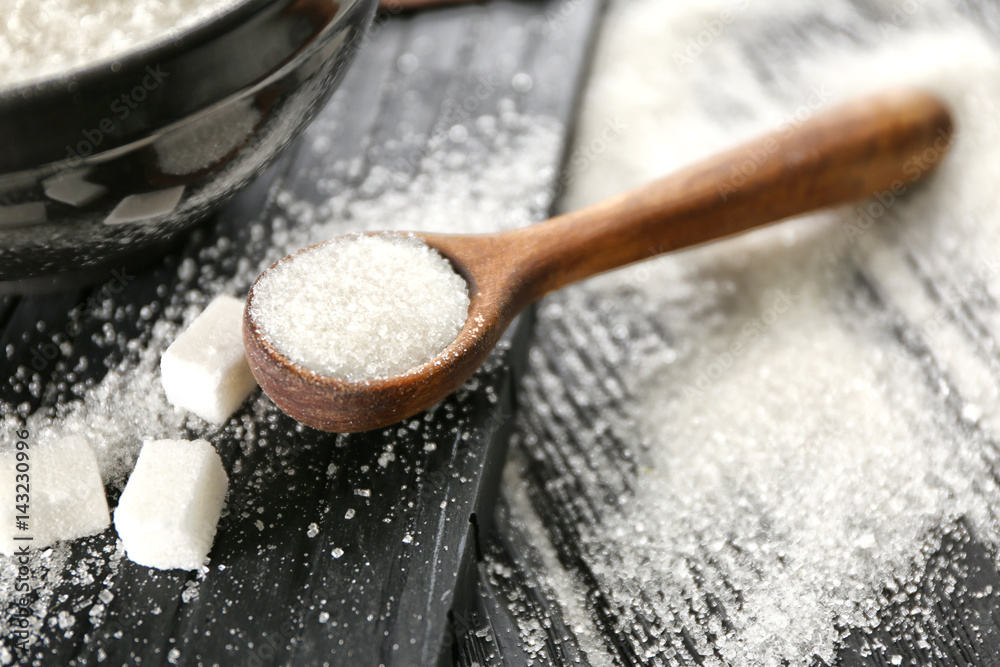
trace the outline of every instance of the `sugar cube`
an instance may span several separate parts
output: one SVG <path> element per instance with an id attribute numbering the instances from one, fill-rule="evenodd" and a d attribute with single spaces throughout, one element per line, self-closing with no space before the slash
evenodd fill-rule
<path id="1" fill-rule="evenodd" d="M 172 405 L 189 410 L 208 422 L 221 424 L 236 410 L 257 385 L 245 357 L 242 339 L 243 301 L 225 295 L 216 298 L 168 348 L 161 357 L 161 380 L 167 398 Z"/>
<path id="2" fill-rule="evenodd" d="M 100 532 L 109 525 L 110 520 L 104 488 L 93 449 L 83 436 L 70 436 L 62 439 L 34 445 L 26 438 L 27 447 L 19 450 L 16 446 L 0 454 L 0 552 L 9 555 L 15 553 L 19 547 L 41 548 L 60 540 L 74 539 Z"/>
<path id="3" fill-rule="evenodd" d="M 211 549 L 227 490 L 228 478 L 216 451 L 208 441 L 154 440 L 145 442 L 114 513 L 115 526 L 124 545 L 127 557 L 139 564 L 160 569 L 199 569 Z"/>

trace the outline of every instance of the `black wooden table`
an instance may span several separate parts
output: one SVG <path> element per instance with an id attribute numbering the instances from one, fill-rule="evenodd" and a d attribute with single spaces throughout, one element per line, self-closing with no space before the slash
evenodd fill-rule
<path id="1" fill-rule="evenodd" d="M 94 421 L 93 429 L 136 446 L 143 436 L 208 437 L 219 450 L 231 480 L 228 500 L 207 571 L 191 573 L 145 569 L 125 559 L 114 531 L 37 552 L 31 564 L 33 610 L 31 644 L 25 651 L 13 643 L 9 614 L 15 563 L 0 558 L 0 664 L 370 665 L 703 664 L 711 660 L 683 634 L 649 639 L 665 619 L 645 618 L 643 626 L 623 624 L 624 611 L 593 574 L 579 529 L 600 518 L 568 461 L 585 460 L 607 472 L 602 493 L 628 495 L 637 468 L 631 448 L 596 422 L 626 412 L 629 394 L 610 390 L 599 407 L 582 403 L 572 415 L 545 413 L 555 390 L 525 375 L 530 350 L 565 389 L 613 378 L 616 370 L 567 324 L 553 319 L 538 328 L 531 312 L 519 319 L 488 365 L 464 388 L 432 411 L 390 429 L 352 436 L 325 435 L 296 425 L 257 393 L 220 429 L 192 419 L 162 418 L 162 393 L 155 381 L 144 388 L 152 413 L 131 424 Z M 487 4 L 379 17 L 344 84 L 313 127 L 243 194 L 169 256 L 109 277 L 106 283 L 45 296 L 0 297 L 0 358 L 7 381 L 0 388 L 4 417 L 65 413 L 97 402 L 140 400 L 134 377 L 146 377 L 158 348 L 217 292 L 241 293 L 254 273 L 288 249 L 329 233 L 420 221 L 449 230 L 523 224 L 544 218 L 561 190 L 560 166 L 601 5 L 597 0 L 496 1 Z M 959 523 L 931 559 L 920 590 L 885 607 L 885 619 L 873 633 L 845 628 L 840 665 L 890 665 L 895 654 L 925 665 L 1000 665 L 1000 579 L 995 556 Z M 625 301 L 611 308 L 592 303 L 583 325 L 608 327 Z M 531 504 L 540 524 L 528 527 L 510 511 L 511 502 Z M 441 221 L 464 207 L 483 213 L 471 223 Z M 54 339 L 65 346 L 33 369 L 34 351 L 50 351 Z M 911 639 L 920 623 L 936 654 Z M 514 458 L 506 485 L 499 479 L 512 441 Z M 113 508 L 123 480 L 111 479 L 108 500 Z M 540 531 L 547 535 L 553 549 L 531 542 Z M 909 612 L 929 608 L 933 623 Z M 587 602 L 567 613 L 573 595 Z"/>

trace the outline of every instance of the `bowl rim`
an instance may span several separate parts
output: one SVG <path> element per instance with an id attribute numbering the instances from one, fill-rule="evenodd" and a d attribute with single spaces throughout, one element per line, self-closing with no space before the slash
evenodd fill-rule
<path id="1" fill-rule="evenodd" d="M 249 90 L 296 61 L 307 59 L 314 49 L 337 30 L 363 23 L 378 0 L 244 0 L 225 12 L 180 33 L 113 58 L 61 73 L 56 77 L 0 91 L 0 179 L 42 169 L 54 172 L 147 138 Z M 145 103 L 125 109 L 114 106 L 129 93 L 135 93 L 143 86 Z M 112 129 L 101 133 L 91 152 L 76 151 L 100 130 Z"/>

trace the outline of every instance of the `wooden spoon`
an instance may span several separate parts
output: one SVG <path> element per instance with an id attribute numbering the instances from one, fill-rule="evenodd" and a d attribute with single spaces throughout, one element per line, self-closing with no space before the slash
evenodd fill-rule
<path id="1" fill-rule="evenodd" d="M 455 341 L 433 360 L 396 377 L 370 381 L 346 381 L 317 374 L 294 363 L 270 344 L 253 318 L 254 288 L 250 290 L 244 316 L 244 345 L 253 374 L 267 395 L 285 412 L 302 423 L 324 431 L 355 432 L 386 426 L 435 404 L 462 385 L 484 361 L 510 322 L 523 308 L 540 297 L 584 278 L 664 253 L 727 237 L 774 221 L 877 194 L 898 196 L 936 165 L 952 143 L 952 122 L 946 106 L 934 96 L 915 90 L 901 90 L 868 97 L 817 114 L 795 128 L 773 133 L 701 162 L 672 175 L 588 207 L 526 228 L 485 235 L 416 234 L 451 261 L 468 283 L 471 301 L 466 324 Z"/>

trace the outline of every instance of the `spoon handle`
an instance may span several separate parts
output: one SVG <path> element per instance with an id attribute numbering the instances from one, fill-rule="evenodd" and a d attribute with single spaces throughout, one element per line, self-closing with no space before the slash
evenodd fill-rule
<path id="1" fill-rule="evenodd" d="M 817 209 L 839 205 L 888 191 L 897 197 L 937 164 L 952 142 L 952 122 L 948 110 L 938 98 L 921 91 L 905 89 L 862 98 L 814 115 L 794 128 L 771 133 L 661 179 L 583 209 L 556 217 L 547 222 L 504 234 L 510 253 L 520 257 L 519 279 L 529 301 L 584 278 L 663 253 L 708 242 Z"/>

